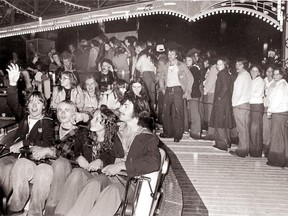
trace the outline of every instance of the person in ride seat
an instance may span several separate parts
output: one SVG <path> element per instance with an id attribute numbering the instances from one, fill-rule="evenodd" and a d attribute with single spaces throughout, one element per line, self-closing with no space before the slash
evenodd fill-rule
<path id="1" fill-rule="evenodd" d="M 88 181 L 90 179 L 94 177 L 102 167 L 115 162 L 115 156 L 111 154 L 111 150 L 114 144 L 114 139 L 118 130 L 117 122 L 117 118 L 113 111 L 109 109 L 104 104 L 100 108 L 95 111 L 91 120 L 89 129 L 87 128 L 79 128 L 74 144 L 74 152 L 75 160 L 78 166 L 74 168 L 61 189 L 61 195 L 54 212 L 51 206 L 46 206 L 46 216 L 54 216 L 52 215 L 62 216 L 66 214 L 76 201 L 78 196 Z M 105 187 L 95 188 L 93 189 L 100 192 Z M 65 162 L 69 164 L 68 160 Z"/>
<path id="2" fill-rule="evenodd" d="M 19 102 L 17 95 L 18 95 L 17 83 L 20 76 L 19 65 L 12 64 L 8 66 L 9 85 L 7 91 L 7 103 L 15 118 L 19 125 L 14 138 L 13 144 L 10 148 L 10 152 L 14 153 L 18 153 L 22 147 L 30 147 L 32 152 L 32 156 L 35 160 L 39 160 L 50 154 L 54 156 L 54 154 L 50 147 L 54 145 L 55 139 L 53 121 L 45 115 L 46 109 L 46 103 L 45 98 L 41 92 L 37 91 L 32 92 L 27 98 L 26 107 L 22 107 Z M 22 162 L 23 158 L 18 160 L 13 156 L 7 156 L 0 159 L 0 187 L 4 189 L 5 194 L 8 199 L 8 205 L 9 211 L 16 212 L 22 211 L 29 197 L 29 186 L 28 181 L 33 180 L 36 185 L 41 179 L 35 179 L 34 177 L 36 173 L 49 172 L 42 165 L 35 168 L 35 163 L 32 169 L 17 169 L 19 163 L 24 167 L 26 166 Z M 31 196 L 30 209 L 32 214 L 37 207 L 34 206 L 34 202 L 37 198 L 38 191 L 32 188 Z M 12 195 L 10 196 L 12 189 L 13 189 Z"/>
<path id="3" fill-rule="evenodd" d="M 106 166 L 102 170 L 102 174 L 96 176 L 89 181 L 80 193 L 76 202 L 70 210 L 65 216 L 91 216 L 93 215 L 102 216 L 114 215 L 119 207 L 125 191 L 125 187 L 127 178 L 117 175 L 120 171 L 124 170 L 128 173 L 128 178 L 131 177 L 149 173 L 159 170 L 160 166 L 160 155 L 158 147 L 159 141 L 158 137 L 148 129 L 149 124 L 148 117 L 150 121 L 150 114 L 149 105 L 147 101 L 139 97 L 131 97 L 131 95 L 126 95 L 119 110 L 120 113 L 119 118 L 122 122 L 115 138 L 111 152 L 116 158 L 114 163 Z M 104 188 L 101 193 L 94 189 L 100 187 Z"/>

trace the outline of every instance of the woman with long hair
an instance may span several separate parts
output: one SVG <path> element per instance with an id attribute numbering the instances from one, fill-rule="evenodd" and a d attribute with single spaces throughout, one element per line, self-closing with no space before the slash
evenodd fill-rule
<path id="1" fill-rule="evenodd" d="M 61 189 L 61 196 L 54 212 L 50 207 L 48 215 L 57 215 L 61 216 L 66 214 L 68 210 L 72 207 L 81 191 L 88 181 L 90 179 L 99 173 L 95 172 L 101 169 L 101 168 L 113 163 L 116 158 L 110 154 L 114 144 L 113 142 L 118 130 L 117 121 L 117 116 L 106 106 L 102 106 L 94 112 L 93 117 L 90 123 L 90 129 L 82 128 L 78 130 L 74 144 L 74 156 L 77 163 L 77 167 L 73 169 L 71 173 L 66 180 L 64 185 Z M 100 193 L 104 186 L 98 188 L 94 188 L 94 193 Z M 67 159 L 66 161 L 67 165 L 69 162 Z"/>
<path id="2" fill-rule="evenodd" d="M 78 86 L 78 81 L 74 73 L 69 71 L 65 71 L 63 72 L 62 72 L 59 79 L 60 83 L 61 84 L 55 87 L 54 87 L 52 95 L 51 104 L 51 108 L 56 108 L 59 103 L 65 100 L 71 100 L 77 107 L 80 111 L 83 107 L 84 103 L 84 98 L 83 91 L 79 85 Z"/>
<path id="3" fill-rule="evenodd" d="M 98 84 L 94 76 L 92 75 L 85 77 L 85 84 L 83 89 L 84 95 L 84 106 L 82 110 L 82 111 L 86 111 L 91 113 L 97 109 L 99 105 L 99 103 L 101 92 L 100 92 Z"/>

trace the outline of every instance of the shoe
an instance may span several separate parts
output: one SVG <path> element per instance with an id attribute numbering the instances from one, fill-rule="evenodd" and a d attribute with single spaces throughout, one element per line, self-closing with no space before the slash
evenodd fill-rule
<path id="1" fill-rule="evenodd" d="M 176 138 L 174 138 L 174 142 L 179 142 L 180 140 Z"/>
<path id="2" fill-rule="evenodd" d="M 235 151 L 230 150 L 229 152 L 231 155 L 243 158 L 244 158 L 248 155 L 246 155 L 242 154 L 244 155 L 237 153 L 236 149 Z"/>
<path id="3" fill-rule="evenodd" d="M 227 146 L 225 149 L 225 147 L 221 147 L 216 145 L 213 145 L 213 147 L 220 150 L 227 151 L 228 150 Z"/>
<path id="4" fill-rule="evenodd" d="M 214 141 L 215 139 L 214 135 L 210 134 L 206 135 L 204 138 L 204 140 L 207 140 Z"/>
<path id="5" fill-rule="evenodd" d="M 161 133 L 158 135 L 162 138 L 169 138 L 166 134 L 162 133 Z"/>

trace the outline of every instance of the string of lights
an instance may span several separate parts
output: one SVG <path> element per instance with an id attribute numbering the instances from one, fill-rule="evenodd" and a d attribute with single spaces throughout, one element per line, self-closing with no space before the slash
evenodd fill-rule
<path id="1" fill-rule="evenodd" d="M 64 4 L 64 5 L 68 5 L 72 7 L 84 10 L 89 10 L 90 12 L 91 8 L 89 7 L 88 7 L 80 5 L 73 3 L 63 0 L 54 0 L 57 1 Z"/>
<path id="2" fill-rule="evenodd" d="M 156 1 L 150 4 L 145 3 L 134 5 L 119 7 L 117 9 L 113 8 L 97 11 L 89 11 L 89 12 L 70 15 L 64 17 L 54 18 L 42 20 L 38 22 L 28 23 L 11 27 L 1 28 L 0 31 L 0 38 L 18 35 L 27 34 L 38 32 L 49 31 L 66 28 L 85 25 L 95 23 L 100 23 L 123 19 L 127 19 L 145 16 L 160 14 L 176 16 L 190 22 L 195 22 L 206 17 L 217 14 L 234 13 L 246 14 L 262 20 L 282 32 L 282 26 L 277 19 L 277 12 L 275 10 L 276 16 L 271 16 L 272 12 L 267 14 L 262 11 L 257 10 L 252 7 L 249 8 L 238 5 L 217 7 L 214 6 L 203 10 L 199 7 L 199 13 L 189 13 L 189 10 L 183 10 L 184 6 L 184 5 L 179 2 L 169 2 L 169 4 L 161 1 Z M 190 6 L 192 8 L 192 2 Z"/>
<path id="3" fill-rule="evenodd" d="M 15 6 L 6 0 L 0 0 L 1 1 L 8 5 L 9 7 L 13 9 L 19 13 L 29 17 L 33 19 L 38 19 L 40 18 L 36 16 L 26 12 Z"/>

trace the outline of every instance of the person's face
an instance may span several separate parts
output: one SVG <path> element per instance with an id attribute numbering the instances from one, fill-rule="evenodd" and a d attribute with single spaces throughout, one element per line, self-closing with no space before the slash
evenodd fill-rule
<path id="1" fill-rule="evenodd" d="M 273 68 L 269 67 L 270 68 L 267 68 L 266 72 L 266 76 L 269 78 L 273 78 Z"/>
<path id="2" fill-rule="evenodd" d="M 106 43 L 105 46 L 105 50 L 107 51 L 111 48 L 109 44 Z"/>
<path id="3" fill-rule="evenodd" d="M 280 81 L 283 77 L 279 72 L 281 71 L 278 70 L 274 70 L 274 73 L 273 78 L 276 82 Z"/>
<path id="4" fill-rule="evenodd" d="M 57 119 L 58 119 L 60 123 L 66 123 L 70 122 L 72 117 L 75 113 L 75 112 L 72 106 L 68 104 L 64 103 L 60 103 L 57 108 Z"/>
<path id="5" fill-rule="evenodd" d="M 252 67 L 250 71 L 250 72 L 252 79 L 254 79 L 260 75 L 259 69 L 256 67 Z"/>
<path id="6" fill-rule="evenodd" d="M 205 68 L 209 67 L 209 61 L 207 60 L 204 61 L 204 66 Z"/>
<path id="7" fill-rule="evenodd" d="M 30 99 L 29 103 L 28 104 L 28 111 L 31 117 L 36 119 L 41 117 L 42 116 L 42 112 L 44 108 L 44 104 L 40 99 L 39 97 L 32 96 Z"/>
<path id="8" fill-rule="evenodd" d="M 236 62 L 235 68 L 236 66 L 236 70 L 238 73 L 241 72 L 244 68 L 244 66 L 242 62 Z"/>
<path id="9" fill-rule="evenodd" d="M 96 110 L 90 123 L 91 125 L 90 130 L 92 131 L 99 132 L 104 130 L 104 123 L 100 110 Z"/>
<path id="10" fill-rule="evenodd" d="M 63 59 L 63 63 L 66 67 L 70 67 L 72 63 L 70 59 Z"/>
<path id="11" fill-rule="evenodd" d="M 192 58 L 190 57 L 186 57 L 186 62 L 185 60 L 187 67 L 188 67 L 192 66 L 193 62 Z"/>
<path id="12" fill-rule="evenodd" d="M 136 54 L 139 54 L 142 50 L 140 46 L 136 46 L 135 49 Z"/>
<path id="13" fill-rule="evenodd" d="M 102 71 L 100 71 L 104 74 L 107 74 L 108 73 L 111 66 L 109 63 L 105 62 L 103 62 L 102 65 Z"/>
<path id="14" fill-rule="evenodd" d="M 14 59 L 18 58 L 18 57 L 17 53 L 13 52 L 12 55 L 13 60 Z"/>
<path id="15" fill-rule="evenodd" d="M 199 54 L 197 53 L 194 54 L 195 62 L 196 64 L 199 60 Z"/>
<path id="16" fill-rule="evenodd" d="M 75 49 L 75 47 L 74 46 L 70 44 L 71 45 L 68 45 L 69 52 L 70 51 L 74 51 Z"/>
<path id="17" fill-rule="evenodd" d="M 133 113 L 134 107 L 132 102 L 127 100 L 124 104 L 120 106 L 119 113 L 120 113 L 119 115 L 119 119 L 124 122 L 128 122 L 128 121 L 133 119 Z"/>
<path id="18" fill-rule="evenodd" d="M 125 38 L 124 43 L 126 47 L 127 45 L 127 48 L 130 44 L 127 38 L 126 40 Z"/>
<path id="19" fill-rule="evenodd" d="M 132 86 L 132 91 L 133 91 L 135 95 L 140 96 L 140 94 L 142 87 L 141 83 L 135 82 L 137 83 L 133 83 Z"/>
<path id="20" fill-rule="evenodd" d="M 71 81 L 68 75 L 64 74 L 62 74 L 60 78 L 61 86 L 65 88 L 70 88 L 71 86 Z"/>
<path id="21" fill-rule="evenodd" d="M 124 95 L 127 90 L 126 86 L 121 86 L 119 89 L 119 90 L 123 96 L 124 96 Z"/>
<path id="22" fill-rule="evenodd" d="M 217 70 L 220 71 L 224 69 L 225 67 L 224 62 L 222 60 L 218 60 L 216 66 Z"/>
<path id="23" fill-rule="evenodd" d="M 58 55 L 53 55 L 52 57 L 55 62 L 60 62 L 60 59 Z"/>
<path id="24" fill-rule="evenodd" d="M 86 88 L 89 93 L 95 93 L 96 84 L 94 79 L 90 78 L 91 79 L 87 79 L 85 82 Z"/>
<path id="25" fill-rule="evenodd" d="M 168 60 L 171 62 L 175 60 L 176 60 L 177 56 L 175 51 L 169 51 L 168 54 Z"/>

